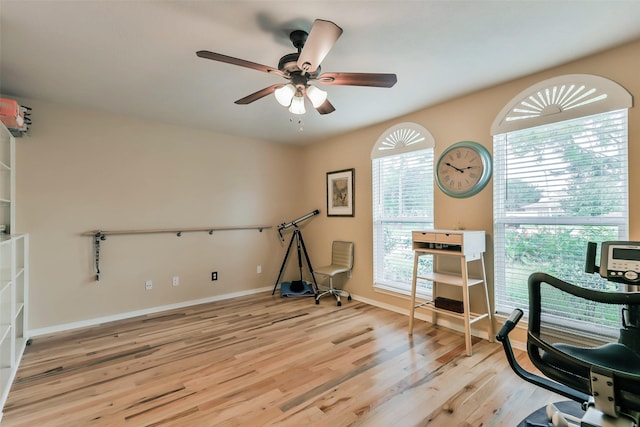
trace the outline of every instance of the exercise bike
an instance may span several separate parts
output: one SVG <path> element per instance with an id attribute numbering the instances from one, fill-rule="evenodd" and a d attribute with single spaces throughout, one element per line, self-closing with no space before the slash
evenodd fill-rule
<path id="1" fill-rule="evenodd" d="M 585 267 L 586 273 L 596 273 L 610 281 L 625 284 L 627 289 L 623 292 L 610 292 L 580 287 L 544 273 L 533 273 L 528 280 L 529 302 L 529 318 L 527 338 L 527 352 L 532 362 L 544 376 L 537 375 L 524 369 L 516 360 L 508 336 L 523 315 L 523 310 L 515 309 L 497 334 L 497 340 L 502 343 L 508 362 L 516 374 L 527 381 L 572 400 L 550 405 L 533 413 L 519 424 L 519 426 L 594 427 L 636 427 L 640 425 L 640 293 L 636 290 L 640 282 L 640 242 L 620 241 L 610 241 L 601 243 L 600 266 L 595 265 L 597 244 L 588 243 Z M 543 283 L 568 294 L 597 303 L 619 305 L 622 313 L 622 324 L 618 341 L 595 347 L 583 347 L 562 343 L 550 343 L 541 336 L 541 287 Z"/>

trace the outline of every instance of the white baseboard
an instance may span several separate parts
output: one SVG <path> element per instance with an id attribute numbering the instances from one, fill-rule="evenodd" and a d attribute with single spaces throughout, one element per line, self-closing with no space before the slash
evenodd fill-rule
<path id="1" fill-rule="evenodd" d="M 353 299 L 367 304 L 405 315 L 409 318 L 410 312 L 409 308 L 404 309 L 390 304 L 383 303 L 363 297 L 357 296 L 352 294 Z M 438 325 L 460 332 L 464 333 L 464 326 L 441 316 L 438 319 Z M 472 335 L 484 339 L 488 339 L 488 332 L 485 330 L 476 329 L 472 327 L 471 332 Z M 511 340 L 511 344 L 513 348 L 526 351 L 526 343 L 515 340 Z M 424 321 L 431 322 L 431 317 L 422 312 L 416 311 L 415 318 Z M 499 330 L 502 324 L 502 322 L 499 317 L 496 322 Z M 523 328 L 526 332 L 526 325 L 522 325 L 518 324 L 517 328 Z M 491 337 L 491 341 L 495 341 L 495 337 Z M 408 320 L 407 318 L 407 329 L 408 327 Z"/>
<path id="2" fill-rule="evenodd" d="M 113 321 L 122 320 L 138 316 L 156 313 L 169 310 L 182 308 L 206 303 L 229 299 L 258 293 L 273 289 L 271 287 L 263 287 L 249 290 L 214 296 L 196 300 L 185 301 L 173 304 L 158 306 L 140 310 L 95 318 L 48 327 L 28 330 L 28 334 L 29 338 L 81 328 L 93 326 Z"/>
<path id="3" fill-rule="evenodd" d="M 75 329 L 93 326 L 113 321 L 122 320 L 138 316 L 145 315 L 207 303 L 249 295 L 272 290 L 271 286 L 214 296 L 196 300 L 192 300 L 163 306 L 158 306 L 140 310 L 101 317 L 47 327 L 29 330 L 27 336 L 31 338 L 44 335 L 67 331 Z M 370 305 L 408 316 L 409 316 L 409 309 L 404 309 L 397 306 L 351 294 L 353 299 Z M 464 332 L 463 326 L 457 323 L 448 320 L 441 317 L 438 324 L 459 332 Z M 482 330 L 472 329 L 472 335 L 488 340 L 488 334 L 486 330 Z M 512 341 L 512 347 L 526 351 L 526 344 L 518 341 Z M 416 312 L 416 319 L 427 321 L 431 321 L 431 318 L 424 313 Z"/>

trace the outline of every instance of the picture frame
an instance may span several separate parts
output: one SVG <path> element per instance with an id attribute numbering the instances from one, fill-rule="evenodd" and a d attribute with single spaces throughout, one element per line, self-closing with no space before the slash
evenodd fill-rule
<path id="1" fill-rule="evenodd" d="M 326 173 L 327 197 L 327 216 L 346 217 L 355 217 L 354 202 L 354 190 L 355 168 L 347 169 L 329 172 Z"/>

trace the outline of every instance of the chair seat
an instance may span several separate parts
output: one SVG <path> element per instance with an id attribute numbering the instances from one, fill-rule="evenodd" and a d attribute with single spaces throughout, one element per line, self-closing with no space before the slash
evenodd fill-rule
<path id="1" fill-rule="evenodd" d="M 314 273 L 317 273 L 323 275 L 332 276 L 340 273 L 347 272 L 351 269 L 348 268 L 343 265 L 331 265 L 323 266 L 318 268 L 314 270 Z"/>
<path id="2" fill-rule="evenodd" d="M 333 280 L 336 275 L 342 273 L 350 273 L 353 267 L 353 243 L 344 241 L 333 241 L 332 246 L 331 264 L 319 267 L 313 272 L 328 277 L 329 281 L 329 288 L 325 291 L 318 293 L 315 300 L 317 305 L 321 296 L 328 295 L 332 295 L 336 298 L 338 306 L 341 306 L 341 296 L 346 296 L 350 302 L 352 297 L 348 291 L 341 289 L 335 289 L 333 285 Z"/>
<path id="3" fill-rule="evenodd" d="M 564 353 L 593 365 L 616 370 L 640 376 L 640 356 L 628 347 L 618 343 L 610 343 L 594 348 L 584 348 L 556 342 L 553 346 Z M 560 360 L 546 353 L 542 355 L 542 360 L 560 367 L 568 372 L 573 372 L 584 377 L 589 377 L 589 369 L 584 367 L 577 366 L 566 360 Z"/>

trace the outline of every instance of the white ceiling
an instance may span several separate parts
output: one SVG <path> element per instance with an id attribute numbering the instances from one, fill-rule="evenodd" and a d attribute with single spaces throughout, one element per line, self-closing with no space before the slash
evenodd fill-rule
<path id="1" fill-rule="evenodd" d="M 640 39 L 640 0 L 432 1 L 177 1 L 124 0 L 76 1 L 0 0 L 0 91 L 4 96 L 25 97 L 143 117 L 148 119 L 272 141 L 302 144 L 406 114 L 460 95 L 538 71 L 633 40 Z M 392 89 L 325 85 L 336 111 L 323 117 L 310 107 L 302 118 L 303 132 L 291 120 L 291 114 L 270 95 L 249 105 L 236 105 L 233 101 L 284 79 L 258 71 L 199 58 L 194 53 L 203 49 L 275 67 L 280 57 L 295 51 L 287 35 L 293 29 L 309 30 L 314 18 L 332 20 L 345 31 L 321 65 L 324 72 L 396 73 L 399 81 Z"/>

